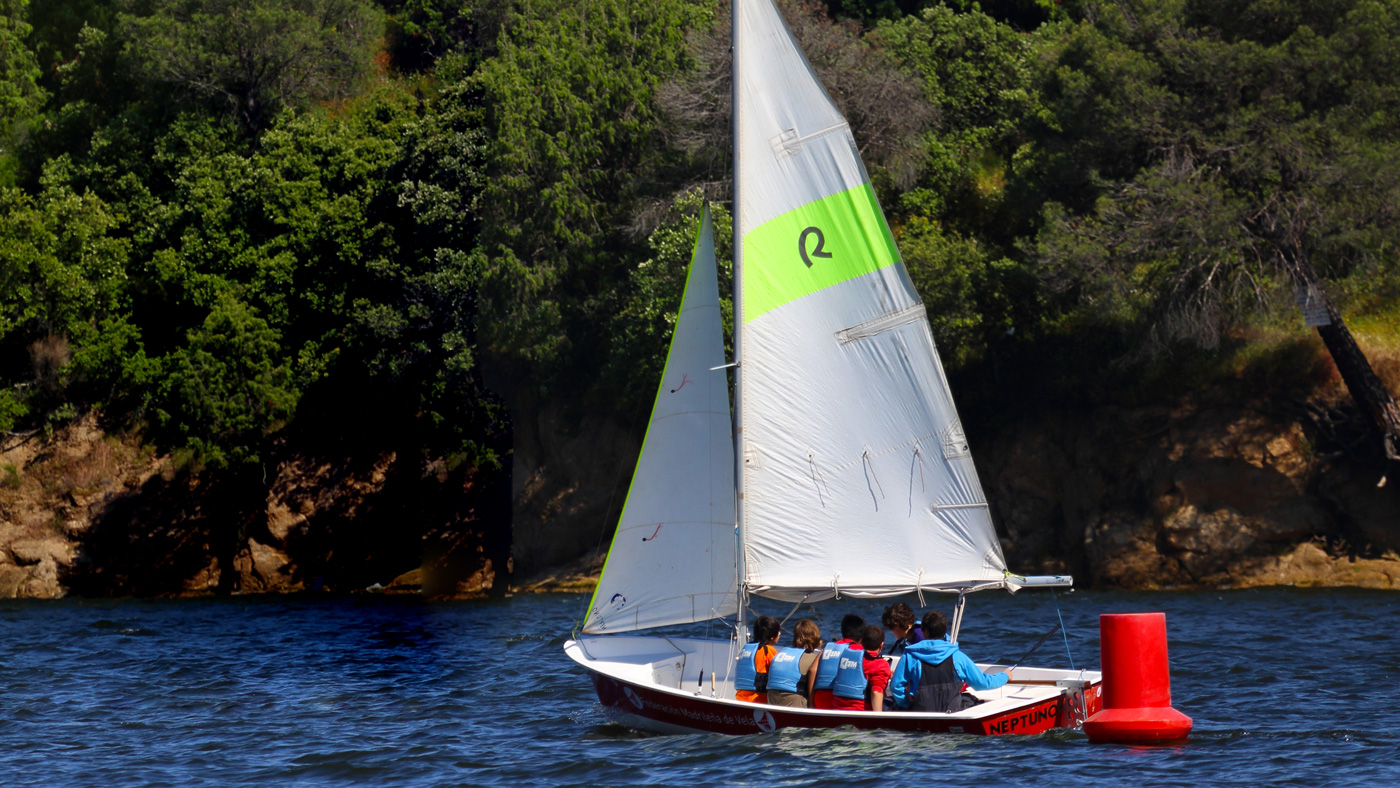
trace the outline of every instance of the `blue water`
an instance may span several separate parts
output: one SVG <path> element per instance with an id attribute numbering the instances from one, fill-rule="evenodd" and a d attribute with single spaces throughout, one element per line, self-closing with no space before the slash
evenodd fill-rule
<path id="1" fill-rule="evenodd" d="M 391 598 L 10 602 L 0 604 L 0 784 L 7 786 L 563 786 L 735 785 L 950 786 L 1104 785 L 1179 786 L 1383 786 L 1400 784 L 1400 593 L 1281 589 L 1231 592 L 1132 594 L 985 593 L 971 597 L 962 642 L 976 659 L 1018 659 L 1063 613 L 1069 647 L 1058 634 L 1039 649 L 1031 664 L 1098 668 L 1097 615 L 1103 612 L 1167 612 L 1175 707 L 1196 720 L 1189 742 L 1169 749 L 1095 745 L 1070 730 L 1029 737 L 938 737 L 850 730 L 781 732 L 743 737 L 644 735 L 606 722 L 586 677 L 563 656 L 561 646 L 587 599 L 571 595 L 529 596 L 493 602 L 430 603 Z M 829 603 L 820 609 L 828 626 L 850 609 L 877 621 L 881 603 Z"/>

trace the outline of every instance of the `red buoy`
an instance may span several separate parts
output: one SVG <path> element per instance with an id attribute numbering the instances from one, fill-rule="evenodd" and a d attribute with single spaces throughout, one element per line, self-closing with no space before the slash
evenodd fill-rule
<path id="1" fill-rule="evenodd" d="M 1165 619 L 1165 613 L 1143 613 L 1139 614 L 1104 614 L 1100 616 L 1101 660 L 1103 675 L 1103 708 L 1083 723 L 1083 729 L 1092 741 L 1134 744 L 1160 744 L 1180 741 L 1186 738 L 1192 727 L 1192 720 L 1171 707 L 1170 682 Z"/>

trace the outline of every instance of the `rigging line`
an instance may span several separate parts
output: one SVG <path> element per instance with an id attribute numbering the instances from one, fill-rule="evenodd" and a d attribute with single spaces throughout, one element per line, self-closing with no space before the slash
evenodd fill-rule
<path id="1" fill-rule="evenodd" d="M 1047 639 L 1058 631 L 1063 629 L 1062 622 L 1055 625 L 1052 629 L 1048 631 L 1038 640 L 1034 646 L 1015 663 L 1007 669 L 1007 673 L 1018 667 L 1036 651 L 1039 647 L 1045 643 Z"/>
<path id="2" fill-rule="evenodd" d="M 728 648 L 728 659 L 726 659 L 726 668 L 724 676 L 725 683 L 729 682 L 733 671 L 737 662 L 739 652 L 744 644 L 740 640 L 746 640 L 744 633 L 740 632 L 737 620 L 734 625 L 734 630 L 735 634 L 731 636 Z"/>
<path id="3" fill-rule="evenodd" d="M 926 492 L 921 451 L 920 446 L 916 443 L 911 465 L 909 485 L 908 508 L 908 514 L 912 517 L 913 477 L 915 466 L 918 468 L 921 488 L 920 493 Z"/>
<path id="4" fill-rule="evenodd" d="M 795 614 L 802 604 L 806 603 L 812 592 L 810 592 L 803 597 L 785 617 L 780 623 L 780 627 L 786 624 L 789 619 Z"/>
<path id="5" fill-rule="evenodd" d="M 879 492 L 880 499 L 886 498 L 873 466 L 873 460 L 870 459 L 868 449 L 866 449 L 862 455 L 867 468 L 870 479 L 874 480 L 875 486 Z M 878 511 L 878 500 L 875 507 Z M 875 491 L 872 489 L 872 497 Z"/>
<path id="6" fill-rule="evenodd" d="M 1067 632 L 1063 625 L 1063 621 L 1057 597 L 1052 586 L 1051 590 L 1052 596 L 1056 609 L 1057 617 L 1059 620 L 1059 628 L 1063 635 L 1064 643 L 1071 668 L 1071 670 L 1075 669 L 1069 642 L 1067 638 Z"/>
<path id="7" fill-rule="evenodd" d="M 815 466 L 814 454 L 810 451 L 808 455 L 810 473 L 819 497 L 819 504 L 825 509 L 824 498 L 822 494 L 822 488 L 827 486 L 822 475 Z M 826 492 L 829 494 L 829 487 Z"/>

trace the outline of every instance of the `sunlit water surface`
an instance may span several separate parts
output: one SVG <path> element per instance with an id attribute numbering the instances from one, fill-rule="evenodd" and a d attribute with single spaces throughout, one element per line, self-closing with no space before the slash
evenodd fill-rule
<path id="1" fill-rule="evenodd" d="M 755 785 L 924 786 L 1133 785 L 1142 786 L 1385 786 L 1400 782 L 1400 595 L 1380 592 L 1279 590 L 1138 594 L 981 593 L 970 600 L 962 645 L 975 659 L 1016 660 L 1063 614 L 1068 643 L 1058 634 L 1039 649 L 1029 664 L 1098 668 L 1097 615 L 1106 612 L 1166 611 L 1175 706 L 1196 721 L 1189 742 L 1171 748 L 1092 745 L 1078 732 L 1006 737 L 925 736 L 853 730 L 779 732 L 741 737 L 644 735 L 607 722 L 585 674 L 564 657 L 561 647 L 588 599 L 572 595 L 543 595 L 480 603 L 433 603 L 391 598 L 8 602 L 0 606 L 0 783 L 6 786 L 540 786 Z M 849 609 L 877 621 L 881 603 L 823 604 L 817 616 L 826 630 Z M 705 624 L 677 630 L 704 635 Z"/>

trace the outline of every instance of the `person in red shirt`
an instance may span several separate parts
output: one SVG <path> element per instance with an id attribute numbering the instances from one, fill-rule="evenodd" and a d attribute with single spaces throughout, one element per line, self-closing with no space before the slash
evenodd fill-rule
<path id="1" fill-rule="evenodd" d="M 845 650 L 860 648 L 859 640 L 864 627 L 864 619 L 856 614 L 847 614 L 841 621 L 841 639 L 830 642 L 821 651 L 816 672 L 812 674 L 810 693 L 812 708 L 823 709 L 833 709 L 834 696 L 832 690 L 840 657 Z"/>
<path id="2" fill-rule="evenodd" d="M 877 625 L 869 625 L 862 633 L 860 644 L 864 648 L 862 667 L 867 683 L 864 699 L 849 699 L 838 696 L 833 697 L 833 708 L 841 710 L 849 710 L 882 711 L 884 695 L 892 674 L 889 664 L 881 655 L 885 634 L 883 628 Z"/>

